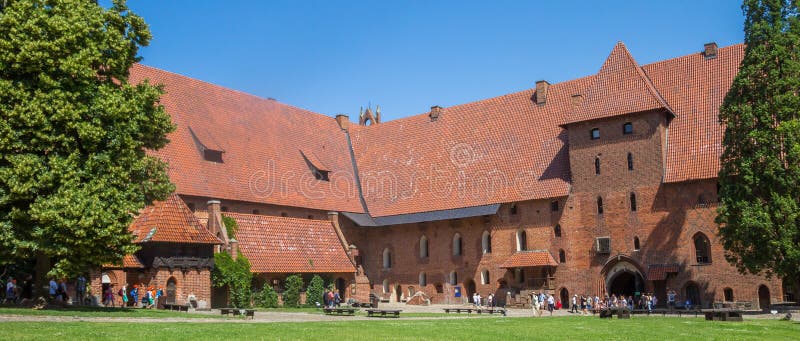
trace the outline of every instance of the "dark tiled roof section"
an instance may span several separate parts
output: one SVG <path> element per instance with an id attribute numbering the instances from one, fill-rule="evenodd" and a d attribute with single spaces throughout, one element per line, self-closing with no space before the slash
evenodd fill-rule
<path id="1" fill-rule="evenodd" d="M 237 220 L 238 230 L 236 237 L 241 252 L 247 257 L 251 264 L 251 271 L 255 273 L 351 273 L 356 271 L 340 241 L 330 221 L 233 213 L 227 212 L 223 214 Z"/>
<path id="2" fill-rule="evenodd" d="M 538 106 L 533 100 L 533 89 L 443 109 L 437 120 L 432 122 L 427 113 L 366 127 L 354 127 L 351 136 L 362 187 L 369 213 L 375 217 L 443 210 L 525 200 L 566 196 L 569 190 L 570 175 L 566 132 L 560 125 L 572 106 L 571 97 L 587 87 L 593 77 L 587 77 L 550 85 L 546 103 Z"/>
<path id="3" fill-rule="evenodd" d="M 134 243 L 155 242 L 184 243 L 191 244 L 221 244 L 221 241 L 204 227 L 177 194 L 173 193 L 164 201 L 155 202 L 151 205 L 144 208 L 134 220 L 130 227 L 130 231 L 134 236 Z"/>
<path id="4" fill-rule="evenodd" d="M 582 104 L 572 113 L 568 116 L 566 124 L 615 116 L 660 109 L 670 109 L 667 105 L 622 42 L 618 42 L 583 96 Z"/>
<path id="5" fill-rule="evenodd" d="M 679 266 L 676 264 L 656 264 L 648 266 L 647 280 L 656 281 L 665 280 L 669 273 L 677 273 L 679 270 Z"/>
<path id="6" fill-rule="evenodd" d="M 716 178 L 720 167 L 720 160 L 724 130 L 718 119 L 719 109 L 738 71 L 740 63 L 744 56 L 744 44 L 739 44 L 719 49 L 716 58 L 706 60 L 701 52 L 644 66 L 643 68 L 655 86 L 669 104 L 676 116 L 669 125 L 668 136 L 668 145 L 666 157 L 665 182 L 678 182 L 691 180 Z"/>
<path id="7" fill-rule="evenodd" d="M 148 78 L 152 84 L 164 84 L 165 93 L 160 100 L 178 129 L 167 137 L 172 141 L 164 148 L 154 153 L 169 164 L 169 175 L 179 194 L 327 210 L 362 213 L 363 209 L 359 200 L 353 178 L 353 168 L 346 137 L 333 118 L 291 106 L 269 99 L 265 99 L 143 65 L 135 65 L 131 70 L 130 83 L 138 83 Z M 316 181 L 300 150 L 312 153 L 319 163 L 329 168 L 331 181 Z M 210 149 L 223 151 L 223 164 L 204 160 L 198 143 Z"/>
<path id="8" fill-rule="evenodd" d="M 557 266 L 558 264 L 550 253 L 549 251 L 539 250 L 534 251 L 521 251 L 513 254 L 501 264 L 500 268 L 518 268 L 525 267 L 548 266 Z"/>

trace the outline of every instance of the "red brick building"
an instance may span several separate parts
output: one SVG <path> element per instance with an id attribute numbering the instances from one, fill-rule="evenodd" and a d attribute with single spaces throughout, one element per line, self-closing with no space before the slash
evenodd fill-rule
<path id="1" fill-rule="evenodd" d="M 362 112 L 356 125 L 343 115 L 333 118 L 141 65 L 134 66 L 130 78 L 165 84 L 166 93 L 161 100 L 179 129 L 169 136 L 171 143 L 156 154 L 166 161 L 178 194 L 199 219 L 227 245 L 229 238 L 220 234 L 219 215 L 227 215 L 239 221 L 238 248 L 252 260 L 260 279 L 280 286 L 285 273 L 322 273 L 336 281 L 345 296 L 365 299 L 370 292 L 392 301 L 402 301 L 422 290 L 436 303 L 460 303 L 473 292 L 500 294 L 501 300 L 523 301 L 528 291 L 549 291 L 564 299 L 574 294 L 654 292 L 664 303 L 668 287 L 703 307 L 721 301 L 748 301 L 760 307 L 785 299 L 780 280 L 740 274 L 725 261 L 714 218 L 717 202 L 717 176 L 723 129 L 717 121 L 718 110 L 743 57 L 743 45 L 720 48 L 708 43 L 702 52 L 641 66 L 619 42 L 596 74 L 556 84 L 540 81 L 532 89 L 447 108 L 436 106 L 421 115 L 380 123 L 380 112 Z"/>

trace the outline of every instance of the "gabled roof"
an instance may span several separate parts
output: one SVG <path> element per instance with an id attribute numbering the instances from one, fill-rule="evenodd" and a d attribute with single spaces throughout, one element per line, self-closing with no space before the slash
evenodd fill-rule
<path id="1" fill-rule="evenodd" d="M 134 236 L 134 243 L 161 242 L 195 244 L 221 244 L 221 241 L 203 226 L 177 194 L 173 193 L 166 200 L 155 202 L 151 205 L 144 208 L 134 220 L 129 229 Z"/>
<path id="2" fill-rule="evenodd" d="M 558 264 L 548 250 L 534 250 L 532 251 L 520 251 L 513 254 L 500 265 L 500 268 L 518 268 L 527 267 L 550 266 L 557 266 Z"/>
<path id="3" fill-rule="evenodd" d="M 584 92 L 582 104 L 573 112 L 567 116 L 566 124 L 615 116 L 660 109 L 665 109 L 670 112 L 670 108 L 638 65 L 622 42 L 618 42 L 595 77 L 591 85 Z"/>
<path id="4" fill-rule="evenodd" d="M 334 118 L 284 104 L 271 99 L 265 99 L 136 63 L 130 71 L 130 81 L 133 85 L 149 78 L 151 84 L 163 84 L 165 92 L 160 101 L 178 128 L 168 136 L 170 144 L 153 153 L 169 164 L 169 176 L 179 194 L 212 198 L 328 210 L 362 213 L 363 209 L 355 190 L 352 161 L 345 135 Z M 331 172 L 330 181 L 316 181 L 300 150 L 314 155 L 313 159 Z M 205 161 L 201 147 L 224 152 L 222 163 Z"/>
<path id="5" fill-rule="evenodd" d="M 317 220 L 234 213 L 226 212 L 224 215 L 235 219 L 238 225 L 238 231 L 235 237 L 238 242 L 239 250 L 247 257 L 251 264 L 251 271 L 255 273 L 348 273 L 356 271 L 337 235 L 331 222 L 326 220 Z"/>

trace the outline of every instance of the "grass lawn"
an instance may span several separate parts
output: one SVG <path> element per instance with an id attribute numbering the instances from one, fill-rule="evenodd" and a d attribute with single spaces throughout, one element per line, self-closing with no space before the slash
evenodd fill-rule
<path id="1" fill-rule="evenodd" d="M 165 318 L 169 317 L 192 318 L 221 318 L 222 316 L 218 314 L 194 314 L 183 312 L 150 309 L 132 308 L 116 308 L 94 307 L 76 307 L 45 309 L 39 310 L 27 308 L 14 308 L 4 307 L 0 309 L 0 315 L 46 316 L 91 317 L 114 317 L 137 318 Z"/>
<path id="2" fill-rule="evenodd" d="M 120 323 L 70 322 L 57 323 L 47 322 L 0 322 L 3 340 L 52 339 L 138 339 L 199 340 L 215 339 L 282 340 L 321 340 L 344 339 L 369 340 L 405 339 L 409 340 L 430 339 L 465 340 L 563 339 L 618 340 L 622 339 L 639 340 L 644 339 L 667 340 L 679 339 L 720 340 L 746 339 L 759 340 L 797 340 L 800 335 L 800 323 L 771 320 L 751 320 L 741 323 L 711 322 L 698 318 L 642 317 L 629 320 L 603 320 L 591 317 L 526 318 L 436 319 L 424 320 L 406 320 L 400 319 L 380 319 L 365 321 L 310 322 L 300 323 L 173 323 Z"/>

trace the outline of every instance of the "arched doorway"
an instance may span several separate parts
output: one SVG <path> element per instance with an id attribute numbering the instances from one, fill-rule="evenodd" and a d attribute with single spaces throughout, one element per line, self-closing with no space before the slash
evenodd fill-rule
<path id="1" fill-rule="evenodd" d="M 475 280 L 470 279 L 465 282 L 467 301 L 470 303 L 474 303 L 472 297 L 473 295 L 476 291 L 476 285 L 474 281 Z"/>
<path id="2" fill-rule="evenodd" d="M 170 277 L 167 282 L 166 291 L 166 303 L 169 304 L 175 304 L 176 302 L 176 280 L 174 277 Z"/>
<path id="3" fill-rule="evenodd" d="M 346 293 L 345 288 L 346 284 L 344 279 L 340 277 L 336 279 L 335 283 L 335 287 L 339 294 L 341 298 L 344 298 Z"/>
<path id="4" fill-rule="evenodd" d="M 636 261 L 624 255 L 618 255 L 606 263 L 601 273 L 605 274 L 606 294 L 613 295 L 637 296 L 636 293 L 642 293 L 645 289 L 645 282 L 641 270 Z"/>
<path id="5" fill-rule="evenodd" d="M 686 287 L 685 292 L 685 296 L 687 300 L 689 300 L 692 307 L 702 307 L 702 302 L 699 288 L 697 284 L 693 282 L 689 282 Z"/>
<path id="6" fill-rule="evenodd" d="M 571 306 L 570 305 L 569 294 L 568 289 L 564 288 L 562 288 L 559 295 L 561 302 L 562 306 L 566 309 Z"/>
<path id="7" fill-rule="evenodd" d="M 618 296 L 623 295 L 626 297 L 630 296 L 634 296 L 637 292 L 640 293 L 643 291 L 643 284 L 644 282 L 641 276 L 638 272 L 626 271 L 621 271 L 612 276 L 608 284 L 608 293 L 613 294 Z"/>
<path id="8" fill-rule="evenodd" d="M 769 309 L 769 308 L 771 304 L 770 292 L 768 287 L 763 284 L 759 286 L 758 290 L 759 304 L 759 308 L 763 310 Z"/>
<path id="9" fill-rule="evenodd" d="M 397 302 L 401 302 L 402 296 L 403 292 L 402 294 L 401 286 L 399 284 L 395 286 L 396 303 Z"/>

